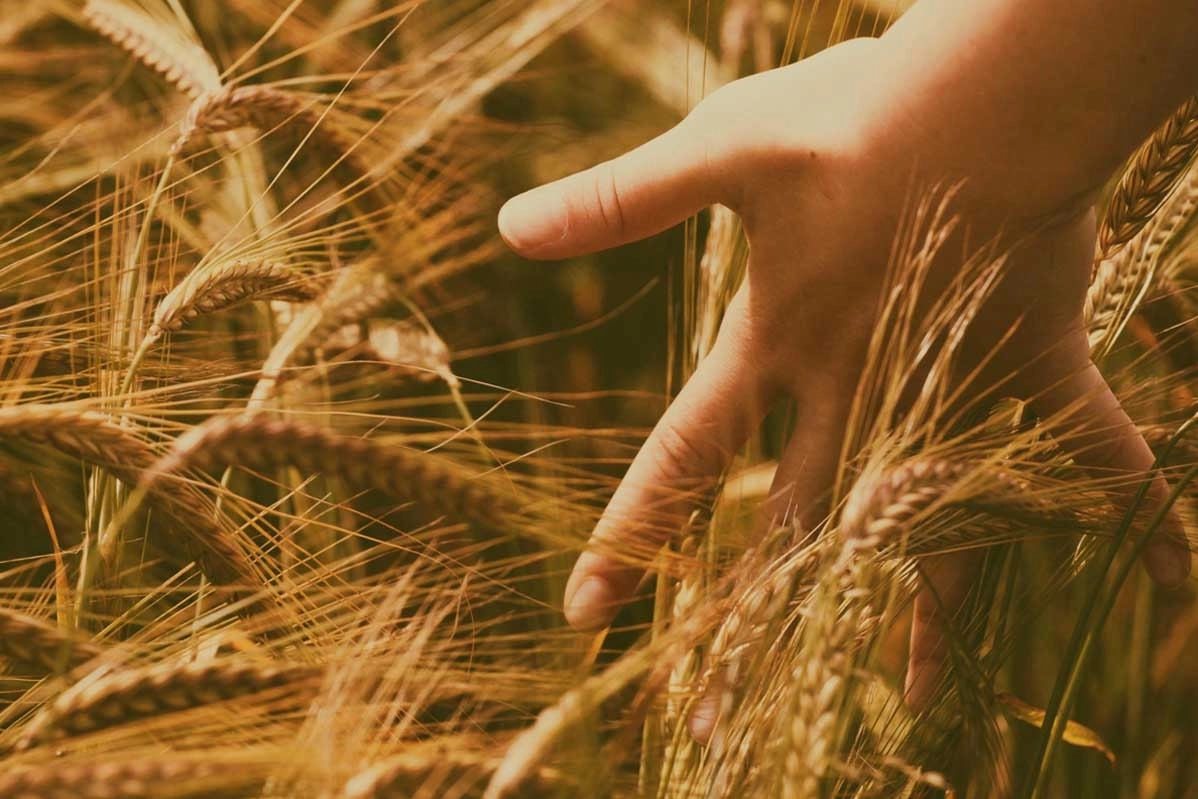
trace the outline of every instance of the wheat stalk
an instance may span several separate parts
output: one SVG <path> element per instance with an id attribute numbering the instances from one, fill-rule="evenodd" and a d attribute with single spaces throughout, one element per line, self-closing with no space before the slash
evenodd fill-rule
<path id="1" fill-rule="evenodd" d="M 225 764 L 218 761 L 179 759 L 157 755 L 126 760 L 107 760 L 80 764 L 53 762 L 24 767 L 9 767 L 0 777 L 0 795 L 12 799 L 190 799 L 239 799 L 263 781 L 265 775 L 262 766 L 247 763 Z"/>
<path id="2" fill-rule="evenodd" d="M 216 660 L 208 662 L 167 663 L 110 671 L 98 671 L 69 687 L 39 713 L 24 730 L 16 745 L 18 751 L 42 744 L 148 718 L 280 689 L 314 688 L 313 680 L 320 676 L 320 670 L 312 667 L 247 660 Z"/>
<path id="3" fill-rule="evenodd" d="M 160 490 L 170 478 L 190 468 L 210 469 L 220 465 L 236 465 L 264 472 L 282 466 L 292 466 L 308 472 L 338 474 L 353 485 L 372 488 L 402 499 L 424 503 L 447 515 L 467 519 L 490 529 L 511 521 L 517 510 L 512 497 L 499 491 L 490 480 L 475 478 L 438 456 L 364 439 L 341 436 L 323 427 L 264 414 L 213 418 L 180 436 L 171 451 L 146 472 L 141 485 L 149 491 Z"/>
<path id="4" fill-rule="evenodd" d="M 295 271 L 294 267 L 279 261 L 246 258 L 219 264 L 193 272 L 166 295 L 155 310 L 152 326 L 147 334 L 147 338 L 157 338 L 166 331 L 176 330 L 199 316 L 230 308 L 242 303 L 257 300 L 281 300 L 289 302 L 304 302 L 314 299 L 317 294 L 317 285 Z"/>
<path id="5" fill-rule="evenodd" d="M 1137 152 L 1116 187 L 1100 225 L 1098 237 L 1098 260 L 1108 259 L 1136 236 L 1152 218 L 1191 162 L 1198 147 L 1198 98 L 1191 98 L 1178 108 Z"/>
<path id="6" fill-rule="evenodd" d="M 54 405 L 23 405 L 0 409 L 0 437 L 14 438 L 49 446 L 78 459 L 111 470 L 123 480 L 135 480 L 138 471 L 156 460 L 152 447 L 127 428 L 115 423 L 107 414 Z"/>
<path id="7" fill-rule="evenodd" d="M 173 28 L 158 23 L 148 15 L 113 0 L 87 0 L 83 13 L 88 22 L 99 33 L 163 76 L 183 93 L 193 98 L 220 89 L 219 73 L 205 51 L 192 41 L 183 37 Z"/>
<path id="8" fill-rule="evenodd" d="M 45 621 L 10 609 L 0 608 L 0 655 L 42 669 L 48 674 L 60 674 L 87 663 L 100 655 L 103 651 L 96 644 L 67 633 Z"/>
<path id="9" fill-rule="evenodd" d="M 430 328 L 407 320 L 402 321 L 376 320 L 368 325 L 364 358 L 375 358 L 397 368 L 406 376 L 421 382 L 442 379 L 451 387 L 457 387 L 460 382 L 451 369 L 451 352 L 443 339 Z"/>

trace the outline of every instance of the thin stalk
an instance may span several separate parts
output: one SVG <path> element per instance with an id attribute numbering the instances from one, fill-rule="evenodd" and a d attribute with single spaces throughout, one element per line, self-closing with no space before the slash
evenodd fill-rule
<path id="1" fill-rule="evenodd" d="M 1142 573 L 1138 580 L 1128 663 L 1127 683 L 1128 691 L 1124 743 L 1121 759 L 1121 785 L 1120 796 L 1130 799 L 1138 797 L 1138 782 L 1144 750 L 1143 731 L 1144 711 L 1147 704 L 1149 688 L 1150 641 L 1155 590 L 1152 582 Z"/>
<path id="2" fill-rule="evenodd" d="M 160 176 L 158 184 L 148 200 L 145 218 L 139 231 L 138 238 L 134 247 L 132 266 L 142 259 L 148 242 L 149 231 L 160 197 L 165 191 L 168 180 L 175 162 L 175 156 L 172 152 L 168 157 Z M 131 360 L 122 382 L 118 396 L 126 397 L 126 408 L 131 400 L 129 393 L 133 385 L 136 373 L 154 341 L 143 336 L 140 343 Z M 131 318 L 132 308 L 126 308 L 127 318 Z"/>

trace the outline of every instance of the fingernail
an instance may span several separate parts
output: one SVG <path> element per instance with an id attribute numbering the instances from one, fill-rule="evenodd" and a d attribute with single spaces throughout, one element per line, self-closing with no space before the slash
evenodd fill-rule
<path id="1" fill-rule="evenodd" d="M 557 214 L 546 211 L 546 203 L 535 200 L 535 191 L 525 193 L 509 200 L 500 210 L 498 217 L 498 224 L 501 236 L 513 249 L 522 252 L 531 252 L 559 242 L 565 237 L 565 230 L 561 217 Z"/>
<path id="2" fill-rule="evenodd" d="M 604 627 L 610 622 L 613 608 L 613 597 L 611 588 L 607 581 L 599 577 L 587 577 L 567 599 L 565 609 L 565 614 L 571 626 L 580 631 L 591 631 Z"/>

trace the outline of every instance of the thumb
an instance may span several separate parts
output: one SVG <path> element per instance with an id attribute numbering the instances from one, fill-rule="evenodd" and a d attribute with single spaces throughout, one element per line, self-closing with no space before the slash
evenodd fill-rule
<path id="1" fill-rule="evenodd" d="M 697 121 L 694 113 L 676 127 L 620 157 L 517 196 L 503 205 L 498 218 L 500 233 L 508 245 L 525 257 L 544 259 L 564 258 L 609 248 L 650 236 L 682 221 L 707 206 L 721 201 L 723 193 L 709 157 L 710 127 Z"/>

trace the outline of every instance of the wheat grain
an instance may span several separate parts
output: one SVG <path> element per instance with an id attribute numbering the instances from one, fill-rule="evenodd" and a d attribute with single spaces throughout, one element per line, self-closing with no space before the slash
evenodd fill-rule
<path id="1" fill-rule="evenodd" d="M 297 273 L 294 267 L 282 262 L 257 259 L 239 259 L 229 263 L 222 263 L 193 272 L 166 295 L 156 308 L 148 337 L 156 338 L 166 331 L 178 329 L 198 316 L 230 308 L 242 303 L 257 300 L 281 300 L 289 302 L 306 302 L 318 296 L 316 284 Z"/>
<path id="2" fill-rule="evenodd" d="M 82 13 L 96 31 L 163 76 L 185 94 L 191 97 L 218 90 L 220 86 L 219 72 L 205 51 L 195 42 L 184 37 L 172 26 L 160 24 L 148 15 L 123 4 L 109 0 L 88 0 Z"/>
<path id="3" fill-rule="evenodd" d="M 98 657 L 103 652 L 99 646 L 77 636 L 69 634 L 42 620 L 11 609 L 0 608 L 0 655 L 43 670 L 48 674 L 57 674 L 66 672 Z"/>
<path id="4" fill-rule="evenodd" d="M 704 530 L 699 520 L 699 512 L 694 512 L 688 521 L 679 545 L 679 554 L 684 570 L 675 585 L 670 610 L 670 617 L 673 623 L 679 623 L 693 614 L 699 606 L 703 592 L 703 564 L 696 560 Z M 699 670 L 698 652 L 692 649 L 679 659 L 670 676 L 665 721 L 667 732 L 682 718 L 684 708 L 689 704 L 683 699 L 692 689 Z"/>
<path id="5" fill-rule="evenodd" d="M 767 697 L 763 703 L 755 697 L 763 690 L 762 673 L 777 651 L 790 605 L 804 601 L 805 594 L 799 584 L 830 567 L 829 556 L 835 554 L 833 536 L 822 536 L 814 541 L 800 545 L 771 558 L 774 547 L 770 542 L 746 553 L 736 572 L 741 576 L 732 606 L 714 633 L 701 683 L 706 693 L 699 711 L 702 723 L 711 725 L 702 731 L 709 738 L 709 754 L 700 784 L 711 783 L 714 796 L 736 796 L 739 790 L 737 776 L 752 771 L 750 759 L 767 747 L 782 703 L 777 694 Z M 786 540 L 795 533 L 793 526 L 775 528 L 770 538 Z"/>
<path id="6" fill-rule="evenodd" d="M 36 716 L 23 731 L 16 746 L 18 750 L 139 720 L 280 689 L 291 689 L 301 696 L 304 688 L 313 689 L 321 671 L 313 667 L 246 660 L 237 661 L 215 660 L 208 662 L 169 663 L 97 672 L 82 679 L 62 693 Z"/>
<path id="7" fill-rule="evenodd" d="M 1099 260 L 1108 259 L 1130 241 L 1143 229 L 1163 203 L 1192 160 L 1198 147 L 1198 98 L 1191 98 L 1175 111 L 1169 118 L 1137 152 L 1119 181 L 1100 225 L 1098 239 Z"/>
<path id="8" fill-rule="evenodd" d="M 261 414 L 214 418 L 188 431 L 176 441 L 173 450 L 147 471 L 142 485 L 150 489 L 160 488 L 171 477 L 191 468 L 209 469 L 219 465 L 236 465 L 261 471 L 289 465 L 313 473 L 337 474 L 355 486 L 374 488 L 397 498 L 423 503 L 447 515 L 466 519 L 488 528 L 510 523 L 517 510 L 512 497 L 498 489 L 489 479 L 475 478 L 442 457 L 360 438 L 340 436 L 330 430 L 307 423 Z"/>

